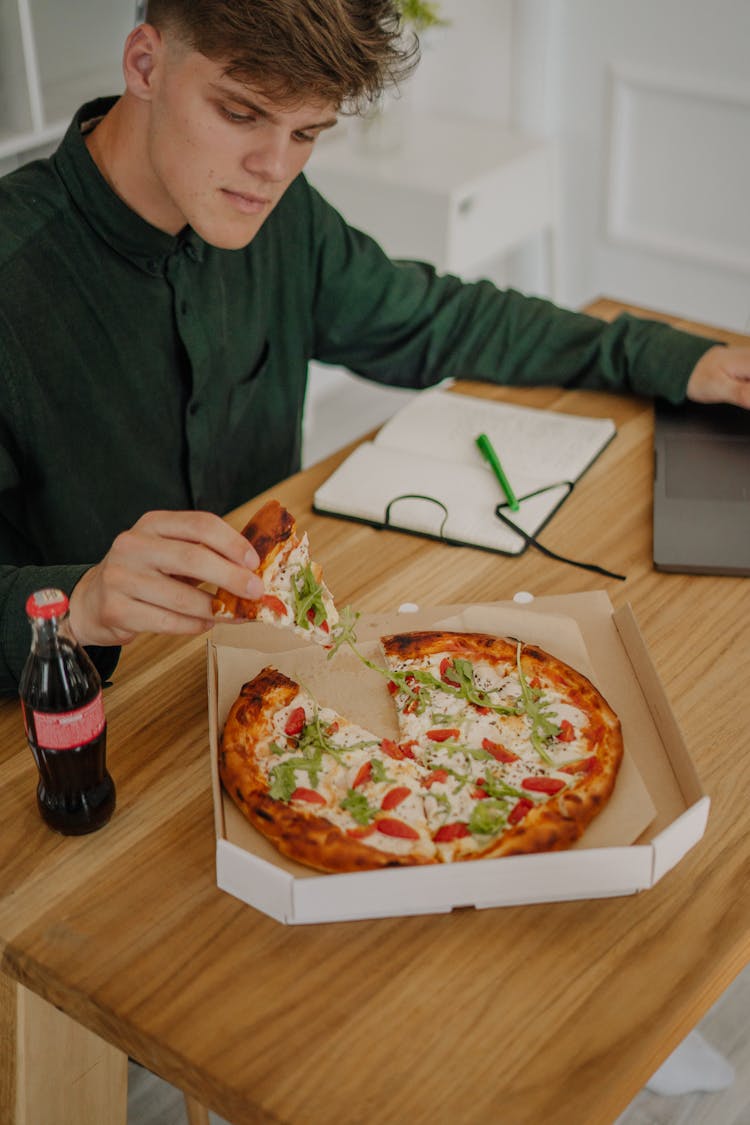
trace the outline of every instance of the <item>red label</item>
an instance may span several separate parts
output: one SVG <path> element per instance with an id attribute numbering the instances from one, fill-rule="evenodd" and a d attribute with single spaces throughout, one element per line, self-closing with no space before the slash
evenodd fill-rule
<path id="1" fill-rule="evenodd" d="M 101 690 L 93 700 L 82 708 L 67 712 L 52 713 L 32 711 L 36 735 L 37 744 L 44 749 L 63 750 L 70 749 L 92 741 L 103 731 L 105 720 Z"/>

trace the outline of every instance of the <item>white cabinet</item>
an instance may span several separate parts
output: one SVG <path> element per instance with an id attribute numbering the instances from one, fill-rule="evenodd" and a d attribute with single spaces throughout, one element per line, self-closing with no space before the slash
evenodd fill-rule
<path id="1" fill-rule="evenodd" d="M 0 173 L 22 163 L 55 144 L 64 132 L 74 111 L 89 98 L 121 91 L 123 87 L 120 61 L 124 41 L 135 22 L 135 0 L 0 0 Z"/>
<path id="2" fill-rule="evenodd" d="M 549 290 L 554 290 L 553 241 L 556 230 L 555 153 L 551 142 L 533 139 L 488 122 L 448 120 L 420 113 L 409 113 L 402 124 L 403 134 L 397 146 L 383 151 L 358 144 L 353 128 L 319 145 L 307 168 L 309 179 L 345 217 L 348 222 L 374 236 L 391 256 L 430 260 L 440 270 L 468 275 L 485 262 L 515 249 L 532 236 L 542 233 L 548 240 Z"/>

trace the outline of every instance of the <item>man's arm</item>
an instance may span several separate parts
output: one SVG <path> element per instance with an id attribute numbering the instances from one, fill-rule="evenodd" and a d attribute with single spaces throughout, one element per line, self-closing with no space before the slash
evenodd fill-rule
<path id="1" fill-rule="evenodd" d="M 450 276 L 440 276 L 424 262 L 391 262 L 374 241 L 350 227 L 313 189 L 309 189 L 313 226 L 317 234 L 316 290 L 314 296 L 315 358 L 343 365 L 378 382 L 411 387 L 427 386 L 447 377 L 485 379 L 492 382 L 528 386 L 542 384 L 608 390 L 663 397 L 676 404 L 684 400 L 693 373 L 706 352 L 710 353 L 691 384 L 690 397 L 709 395 L 747 405 L 741 374 L 748 371 L 747 349 L 715 348 L 715 342 L 678 330 L 667 324 L 623 314 L 611 323 L 511 290 L 500 290 L 486 280 L 468 284 Z"/>
<path id="2" fill-rule="evenodd" d="M 142 631 L 188 635 L 203 632 L 212 627 L 211 595 L 195 587 L 202 582 L 219 585 L 241 596 L 260 597 L 263 592 L 262 580 L 251 572 L 258 564 L 257 554 L 244 538 L 216 515 L 203 512 L 147 513 L 132 529 L 119 535 L 104 560 L 97 565 L 0 565 L 0 694 L 15 694 L 32 639 L 23 608 L 33 590 L 53 586 L 70 595 L 71 625 L 78 640 L 86 647 L 104 680 L 112 674 L 119 656 L 120 647 Z M 18 559 L 25 548 L 6 521 L 0 517 L 0 559 Z"/>

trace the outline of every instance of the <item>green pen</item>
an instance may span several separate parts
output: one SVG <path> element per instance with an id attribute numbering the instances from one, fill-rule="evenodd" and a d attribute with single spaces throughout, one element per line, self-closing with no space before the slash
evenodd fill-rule
<path id="1" fill-rule="evenodd" d="M 519 503 L 508 480 L 495 450 L 486 434 L 482 433 L 476 439 L 476 444 L 482 454 L 489 464 L 500 485 L 512 511 L 520 511 Z"/>

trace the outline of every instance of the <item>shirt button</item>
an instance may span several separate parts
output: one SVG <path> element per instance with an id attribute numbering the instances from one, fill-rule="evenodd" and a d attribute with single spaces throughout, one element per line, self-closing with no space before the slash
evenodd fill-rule
<path id="1" fill-rule="evenodd" d="M 191 402 L 188 409 L 190 415 L 195 416 L 200 410 L 200 403 L 196 402 Z"/>
<path id="2" fill-rule="evenodd" d="M 180 305 L 180 311 L 183 316 L 187 314 L 189 307 L 187 301 L 183 300 Z"/>
<path id="3" fill-rule="evenodd" d="M 193 261 L 193 262 L 197 260 L 197 253 L 195 248 L 189 243 L 185 245 L 185 253 L 189 260 Z"/>
<path id="4" fill-rule="evenodd" d="M 147 261 L 147 269 L 153 274 L 158 274 L 160 271 L 160 269 L 158 261 L 152 259 Z"/>

